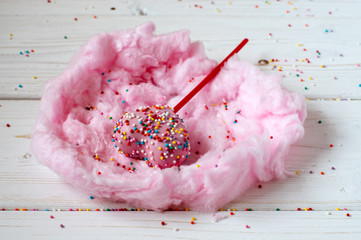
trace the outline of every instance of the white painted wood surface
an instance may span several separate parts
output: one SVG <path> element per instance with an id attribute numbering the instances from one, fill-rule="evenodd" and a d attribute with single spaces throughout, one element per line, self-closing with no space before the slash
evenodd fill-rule
<path id="1" fill-rule="evenodd" d="M 361 4 L 360 0 L 266 1 L 255 0 L 233 1 L 185 1 L 171 0 L 153 1 L 113 1 L 53 0 L 49 3 L 45 0 L 1 0 L 0 6 L 0 208 L 0 234 L 2 239 L 154 239 L 158 238 L 189 239 L 341 239 L 361 239 L 361 150 L 360 146 L 361 138 L 361 66 Z M 287 160 L 291 172 L 298 173 L 287 179 L 262 184 L 262 189 L 256 186 L 238 201 L 224 207 L 234 211 L 235 215 L 230 216 L 228 212 L 217 212 L 229 216 L 215 224 L 211 215 L 183 211 L 159 213 L 148 211 L 122 212 L 106 211 L 100 212 L 95 209 L 115 209 L 136 207 L 90 198 L 91 194 L 80 192 L 45 167 L 37 163 L 30 151 L 31 129 L 35 122 L 43 86 L 47 80 L 61 73 L 74 53 L 93 35 L 101 32 L 132 28 L 147 21 L 155 22 L 158 34 L 184 29 L 190 29 L 192 41 L 203 40 L 208 57 L 220 60 L 244 37 L 250 38 L 250 42 L 238 57 L 256 65 L 260 59 L 276 59 L 280 61 L 261 67 L 264 71 L 277 73 L 280 65 L 284 76 L 283 87 L 301 93 L 308 97 L 308 117 L 305 124 L 306 136 L 292 148 Z M 30 57 L 18 53 L 30 50 Z M 197 218 L 194 225 L 190 224 L 192 217 Z M 305 57 L 309 59 L 310 63 L 304 62 Z M 68 209 L 82 209 L 75 212 Z M 243 211 L 250 208 L 254 211 Z"/>

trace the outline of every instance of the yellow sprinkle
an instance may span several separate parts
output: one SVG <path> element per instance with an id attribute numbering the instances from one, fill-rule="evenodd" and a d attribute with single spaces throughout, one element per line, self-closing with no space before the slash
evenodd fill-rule
<path id="1" fill-rule="evenodd" d="M 309 80 L 312 80 L 312 77 L 309 77 Z"/>
<path id="2" fill-rule="evenodd" d="M 325 66 L 323 65 L 319 66 L 322 68 L 325 68 Z"/>
<path id="3" fill-rule="evenodd" d="M 139 209 L 138 207 L 137 211 L 141 211 L 140 207 Z"/>
<path id="4" fill-rule="evenodd" d="M 88 207 L 86 210 L 87 211 L 89 211 Z"/>
<path id="5" fill-rule="evenodd" d="M 230 1 L 228 1 L 228 4 L 231 5 L 233 3 Z"/>
<path id="6" fill-rule="evenodd" d="M 168 138 L 167 136 L 166 140 L 170 140 L 169 136 Z"/>
<path id="7" fill-rule="evenodd" d="M 127 132 L 124 132 L 121 134 L 126 135 L 127 135 Z"/>
<path id="8" fill-rule="evenodd" d="M 304 62 L 304 60 L 302 59 L 299 61 Z"/>
<path id="9" fill-rule="evenodd" d="M 237 211 L 234 207 L 232 210 L 233 211 Z"/>
<path id="10" fill-rule="evenodd" d="M 122 138 L 125 140 L 128 138 L 125 136 Z"/>
<path id="11" fill-rule="evenodd" d="M 299 43 L 298 46 L 302 46 L 303 45 Z"/>
<path id="12" fill-rule="evenodd" d="M 176 141 L 171 142 L 174 144 L 176 144 Z"/>
<path id="13" fill-rule="evenodd" d="M 299 174 L 299 171 L 296 171 L 296 174 Z"/>
<path id="14" fill-rule="evenodd" d="M 33 76 L 33 79 L 37 79 L 37 77 L 35 76 Z"/>
<path id="15" fill-rule="evenodd" d="M 224 211 L 224 209 L 222 208 L 218 211 Z"/>
<path id="16" fill-rule="evenodd" d="M 293 8 L 293 10 L 296 10 L 296 8 Z"/>
<path id="17" fill-rule="evenodd" d="M 177 155 L 177 159 L 181 158 L 179 157 L 181 156 Z"/>
<path id="18" fill-rule="evenodd" d="M 8 35 L 11 37 L 14 35 L 11 33 Z"/>
<path id="19" fill-rule="evenodd" d="M 339 211 L 341 209 L 337 208 L 336 207 L 336 211 Z"/>
<path id="20" fill-rule="evenodd" d="M 112 161 L 114 161 L 114 158 L 109 159 Z"/>
<path id="21" fill-rule="evenodd" d="M 95 111 L 97 108 L 98 107 L 94 107 Z"/>
<path id="22" fill-rule="evenodd" d="M 194 217 L 193 216 L 191 220 L 194 221 L 197 219 Z"/>
<path id="23" fill-rule="evenodd" d="M 217 7 L 216 11 L 219 13 L 221 12 Z"/>
<path id="24" fill-rule="evenodd" d="M 162 150 L 162 147 L 157 148 L 160 150 Z"/>
<path id="25" fill-rule="evenodd" d="M 164 109 L 164 106 L 161 106 L 161 109 Z"/>
<path id="26" fill-rule="evenodd" d="M 307 101 L 310 101 L 310 98 L 306 98 Z"/>
<path id="27" fill-rule="evenodd" d="M 308 208 L 303 209 L 306 211 L 308 211 Z"/>
<path id="28" fill-rule="evenodd" d="M 78 209 L 78 211 L 82 211 L 82 209 Z"/>
<path id="29" fill-rule="evenodd" d="M 198 168 L 201 166 L 199 164 L 195 166 Z"/>
<path id="30" fill-rule="evenodd" d="M 185 211 L 190 211 L 190 209 L 186 208 Z"/>
<path id="31" fill-rule="evenodd" d="M 160 160 L 163 160 L 164 158 L 165 157 L 160 157 Z"/>

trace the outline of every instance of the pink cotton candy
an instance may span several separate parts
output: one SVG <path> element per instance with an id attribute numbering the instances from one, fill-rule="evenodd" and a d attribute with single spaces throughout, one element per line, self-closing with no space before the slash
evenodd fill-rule
<path id="1" fill-rule="evenodd" d="M 32 149 L 37 159 L 69 182 L 93 195 L 127 203 L 132 206 L 158 210 L 165 210 L 173 207 L 180 208 L 188 208 L 198 211 L 214 211 L 237 199 L 251 186 L 255 185 L 257 181 L 268 181 L 274 178 L 284 178 L 287 172 L 284 167 L 284 159 L 289 149 L 290 145 L 302 137 L 304 132 L 303 123 L 306 116 L 305 99 L 300 95 L 286 91 L 280 86 L 281 76 L 265 74 L 254 66 L 240 61 L 237 57 L 232 57 L 213 81 L 209 84 L 178 112 L 190 134 L 191 155 L 180 167 L 162 169 L 149 167 L 144 161 L 136 161 L 119 154 L 112 141 L 115 123 L 125 112 L 132 111 L 141 106 L 151 106 L 157 104 L 174 106 L 189 92 L 216 66 L 216 62 L 207 58 L 202 44 L 198 42 L 191 43 L 188 31 L 182 31 L 158 36 L 152 35 L 155 27 L 152 23 L 146 23 L 133 30 L 99 34 L 86 43 L 73 58 L 69 67 L 59 76 L 51 80 L 46 84 L 41 104 L 41 110 L 32 137 Z"/>

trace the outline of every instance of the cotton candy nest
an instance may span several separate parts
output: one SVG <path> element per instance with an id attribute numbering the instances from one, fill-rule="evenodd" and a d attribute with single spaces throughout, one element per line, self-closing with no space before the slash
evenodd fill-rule
<path id="1" fill-rule="evenodd" d="M 93 195 L 125 203 L 133 206 L 156 210 L 164 210 L 172 208 L 187 208 L 198 211 L 214 211 L 234 200 L 239 199 L 244 192 L 258 181 L 268 181 L 274 178 L 283 178 L 288 174 L 284 166 L 284 160 L 291 144 L 301 138 L 304 132 L 303 123 L 306 116 L 305 100 L 302 96 L 284 90 L 281 86 L 281 77 L 277 75 L 265 74 L 252 65 L 241 61 L 236 57 L 232 57 L 225 65 L 215 79 L 178 112 L 188 131 L 191 148 L 189 157 L 181 166 L 162 169 L 148 166 L 145 161 L 133 159 L 120 154 L 112 141 L 115 124 L 125 112 L 133 111 L 142 106 L 164 105 L 173 107 L 189 92 L 216 66 L 216 62 L 207 58 L 202 43 L 191 42 L 187 31 L 180 31 L 158 36 L 153 34 L 155 27 L 153 23 L 146 23 L 132 30 L 98 34 L 86 43 L 72 59 L 68 68 L 59 76 L 47 82 L 41 102 L 41 108 L 32 137 L 32 150 L 37 159 L 69 182 Z"/>

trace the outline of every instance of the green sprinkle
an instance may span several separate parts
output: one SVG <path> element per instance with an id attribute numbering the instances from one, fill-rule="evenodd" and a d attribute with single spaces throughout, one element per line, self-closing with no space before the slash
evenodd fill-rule
<path id="1" fill-rule="evenodd" d="M 320 120 L 317 122 L 320 124 L 323 122 Z"/>
<path id="2" fill-rule="evenodd" d="M 280 211 L 279 207 L 278 209 L 277 207 L 276 211 Z"/>

